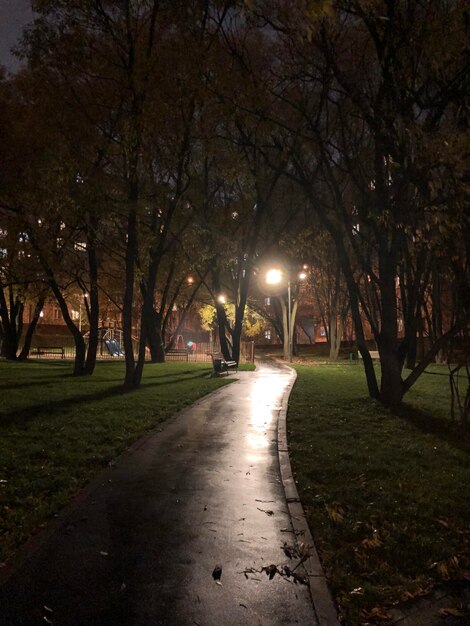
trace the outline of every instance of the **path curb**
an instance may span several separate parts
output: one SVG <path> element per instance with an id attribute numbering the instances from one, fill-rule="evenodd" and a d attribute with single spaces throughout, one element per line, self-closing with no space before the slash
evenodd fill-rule
<path id="1" fill-rule="evenodd" d="M 310 591 L 314 607 L 320 626 L 340 626 L 335 605 L 327 584 L 327 580 L 320 562 L 302 505 L 299 496 L 293 475 L 289 455 L 287 441 L 287 413 L 289 397 L 297 377 L 297 373 L 293 368 L 289 368 L 293 374 L 292 379 L 283 397 L 278 422 L 278 450 L 281 478 L 284 487 L 289 513 L 296 538 L 301 537 L 303 542 L 311 547 L 311 556 L 303 563 L 308 575 Z"/>

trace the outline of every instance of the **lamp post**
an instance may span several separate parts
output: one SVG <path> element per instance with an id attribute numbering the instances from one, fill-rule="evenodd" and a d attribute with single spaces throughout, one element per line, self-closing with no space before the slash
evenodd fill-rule
<path id="1" fill-rule="evenodd" d="M 82 328 L 82 302 L 80 297 L 79 304 L 79 332 L 81 332 Z M 84 302 L 87 297 L 87 293 L 85 293 L 83 294 Z"/>
<path id="2" fill-rule="evenodd" d="M 274 268 L 267 271 L 266 276 L 266 283 L 269 285 L 279 285 L 283 280 L 285 275 L 287 274 L 287 322 L 288 344 L 288 362 L 292 363 L 293 343 L 292 314 L 291 289 L 291 282 L 290 275 L 278 268 Z M 304 280 L 307 278 L 307 274 L 303 271 L 297 275 L 298 280 Z"/>

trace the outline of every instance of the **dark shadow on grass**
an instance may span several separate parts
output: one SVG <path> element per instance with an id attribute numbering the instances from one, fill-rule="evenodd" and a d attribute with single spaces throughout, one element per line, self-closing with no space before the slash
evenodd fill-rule
<path id="1" fill-rule="evenodd" d="M 454 447 L 467 453 L 470 453 L 470 437 L 468 433 L 464 433 L 457 422 L 453 422 L 446 419 L 430 416 L 422 411 L 406 404 L 404 404 L 397 416 L 413 425 L 424 433 L 429 434 L 433 434 L 442 440 L 450 444 Z"/>
<path id="2" fill-rule="evenodd" d="M 188 381 L 195 380 L 203 378 L 207 378 L 208 374 L 211 370 L 207 370 L 199 371 L 191 376 L 186 376 L 183 378 L 177 378 L 173 379 L 160 384 L 168 385 Z M 155 386 L 154 382 L 149 381 L 142 383 L 140 388 L 145 388 Z M 170 376 L 175 376 L 181 373 L 174 374 Z M 162 376 L 158 378 L 164 378 L 167 376 Z"/>
<path id="3" fill-rule="evenodd" d="M 70 407 L 74 407 L 92 402 L 123 395 L 123 388 L 120 384 L 119 386 L 108 387 L 102 391 L 97 393 L 85 395 L 75 396 L 65 399 L 52 402 L 35 405 L 15 411 L 0 413 L 0 429 L 13 425 L 23 428 L 27 428 L 29 423 L 41 414 L 56 415 Z M 159 384 L 166 386 L 207 377 L 207 370 L 202 371 L 198 371 L 195 375 L 182 377 Z M 159 383 L 152 382 L 142 383 L 140 389 L 144 389 L 150 387 L 157 387 Z M 128 393 L 138 393 L 139 389 L 134 390 Z"/>
<path id="4" fill-rule="evenodd" d="M 65 368 L 65 367 L 69 367 L 73 369 L 74 362 L 73 359 L 40 359 L 30 358 L 25 361 L 14 361 L 11 363 L 30 365 L 36 365 L 57 367 L 58 366 Z"/>
<path id="5" fill-rule="evenodd" d="M 87 403 L 91 401 L 101 400 L 117 396 L 123 394 L 122 386 L 117 387 L 110 387 L 98 393 L 90 395 L 75 396 L 64 400 L 36 405 L 31 406 L 23 409 L 2 414 L 0 412 L 0 429 L 8 426 L 15 425 L 21 428 L 27 428 L 29 422 L 41 414 L 56 415 L 69 407 Z"/>
<path id="6" fill-rule="evenodd" d="M 404 403 L 400 411 L 393 414 L 411 424 L 425 434 L 432 434 L 456 448 L 468 453 L 470 452 L 470 433 L 463 433 L 457 422 L 453 422 L 448 419 L 434 417 L 408 404 Z M 379 402 L 368 397 L 350 400 L 344 407 L 349 413 L 353 414 L 356 407 L 359 415 L 373 415 L 378 417 L 377 411 L 382 409 L 384 418 L 389 410 L 382 406 Z M 343 404 L 336 404 L 342 408 Z"/>
<path id="7" fill-rule="evenodd" d="M 16 381 L 12 383 L 0 384 L 0 391 L 5 391 L 19 389 L 25 389 L 31 387 L 45 386 L 61 384 L 60 383 L 64 379 L 69 379 L 70 375 L 65 372 L 63 376 L 57 377 L 38 378 L 33 380 L 20 381 Z"/>

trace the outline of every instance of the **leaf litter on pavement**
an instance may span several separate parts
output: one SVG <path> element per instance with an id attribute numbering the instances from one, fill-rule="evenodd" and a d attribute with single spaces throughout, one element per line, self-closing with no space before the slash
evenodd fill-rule
<path id="1" fill-rule="evenodd" d="M 289 545 L 285 541 L 281 548 L 289 560 L 299 559 L 295 566 L 291 568 L 287 563 L 277 564 L 270 564 L 257 569 L 252 567 L 244 569 L 243 573 L 247 579 L 256 580 L 260 579 L 251 577 L 248 574 L 259 574 L 264 572 L 271 581 L 277 575 L 296 584 L 300 584 L 309 585 L 308 576 L 297 573 L 295 570 L 311 556 L 311 546 L 302 542 L 300 542 L 295 545 Z"/>

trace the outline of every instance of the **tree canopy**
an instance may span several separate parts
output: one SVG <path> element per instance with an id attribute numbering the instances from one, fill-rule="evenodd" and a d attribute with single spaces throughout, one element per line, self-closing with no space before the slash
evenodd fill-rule
<path id="1" fill-rule="evenodd" d="M 9 339 L 8 355 L 17 358 L 21 304 L 27 296 L 43 303 L 45 289 L 51 290 L 76 341 L 75 373 L 92 373 L 96 354 L 99 310 L 111 297 L 121 308 L 126 360 L 125 389 L 139 387 L 147 349 L 155 362 L 165 359 L 162 339 L 168 317 L 190 272 L 215 306 L 224 356 L 237 361 L 245 315 L 257 266 L 264 255 L 276 253 L 317 268 L 317 299 L 336 350 L 345 316 L 350 312 L 371 395 L 394 408 L 424 369 L 445 347 L 450 338 L 467 334 L 470 305 L 468 182 L 468 115 L 469 111 L 468 14 L 463 0 L 362 1 L 316 2 L 194 0 L 187 3 L 152 0 L 126 0 L 122 2 L 49 0 L 35 3 L 39 16 L 24 34 L 21 50 L 28 63 L 20 73 L 0 79 L 1 130 L 0 217 L 4 239 L 0 279 L 1 333 Z M 69 293 L 85 293 L 90 329 L 88 352 L 67 305 Z M 377 379 L 365 338 L 370 329 L 380 354 L 381 378 Z M 429 338 L 428 352 L 417 361 L 417 337 L 424 327 Z M 216 298 L 227 289 L 234 307 L 232 321 Z M 25 232 L 29 257 L 19 258 L 17 249 Z M 139 348 L 136 356 L 132 340 L 139 327 Z"/>

